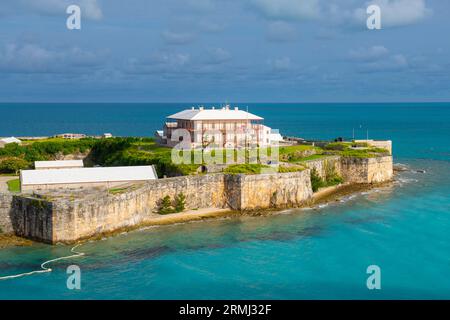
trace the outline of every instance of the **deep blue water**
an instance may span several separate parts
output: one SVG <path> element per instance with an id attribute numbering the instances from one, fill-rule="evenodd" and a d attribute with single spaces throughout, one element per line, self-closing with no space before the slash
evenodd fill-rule
<path id="1" fill-rule="evenodd" d="M 267 217 L 246 217 L 146 229 L 87 244 L 78 249 L 87 253 L 86 257 L 52 264 L 53 272 L 0 282 L 0 298 L 39 298 L 194 299 L 223 298 L 253 299 L 280 298 L 290 299 L 333 298 L 355 299 L 392 298 L 450 299 L 450 135 L 450 104 L 249 104 L 249 111 L 267 118 L 264 123 L 286 134 L 309 138 L 330 139 L 340 136 L 351 137 L 353 127 L 357 138 L 365 138 L 368 129 L 370 138 L 393 140 L 395 161 L 407 164 L 414 169 L 425 169 L 426 173 L 405 172 L 399 175 L 394 185 L 355 196 L 343 202 L 312 210 L 291 210 Z M 0 136 L 48 135 L 68 131 L 95 134 L 110 132 L 116 135 L 150 135 L 160 127 L 165 116 L 191 104 L 50 104 L 0 104 Z M 70 254 L 70 247 L 37 244 L 27 248 L 11 248 L 0 250 L 0 276 L 36 270 L 43 261 Z M 82 272 L 82 288 L 78 291 L 67 290 L 65 268 L 71 264 L 79 265 Z M 381 290 L 368 290 L 366 286 L 366 267 L 374 264 L 381 267 Z"/>

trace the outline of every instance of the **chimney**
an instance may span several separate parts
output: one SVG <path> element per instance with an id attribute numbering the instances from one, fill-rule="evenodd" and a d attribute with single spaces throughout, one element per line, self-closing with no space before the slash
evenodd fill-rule
<path id="1" fill-rule="evenodd" d="M 203 111 L 201 110 L 204 110 L 204 108 L 205 107 L 201 106 L 200 105 L 199 110 Z"/>
<path id="2" fill-rule="evenodd" d="M 239 110 L 238 107 L 235 107 L 234 110 L 237 111 Z"/>
<path id="3" fill-rule="evenodd" d="M 192 107 L 191 110 L 195 110 L 195 107 Z"/>
<path id="4" fill-rule="evenodd" d="M 212 110 L 215 110 L 215 106 L 212 106 Z"/>

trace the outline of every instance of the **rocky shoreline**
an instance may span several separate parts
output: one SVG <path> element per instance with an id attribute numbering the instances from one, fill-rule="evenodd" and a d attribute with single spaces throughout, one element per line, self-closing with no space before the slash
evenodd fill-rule
<path id="1" fill-rule="evenodd" d="M 29 246 L 33 245 L 34 241 L 12 235 L 6 235 L 0 234 L 0 249 L 7 248 L 7 247 L 20 246 L 24 247 L 25 246 Z"/>

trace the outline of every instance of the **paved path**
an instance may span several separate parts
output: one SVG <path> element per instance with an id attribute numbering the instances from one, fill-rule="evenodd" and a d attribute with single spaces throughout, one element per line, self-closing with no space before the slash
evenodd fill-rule
<path id="1" fill-rule="evenodd" d="M 11 180 L 18 179 L 18 176 L 0 176 L 0 193 L 10 192 L 8 190 L 7 181 Z"/>

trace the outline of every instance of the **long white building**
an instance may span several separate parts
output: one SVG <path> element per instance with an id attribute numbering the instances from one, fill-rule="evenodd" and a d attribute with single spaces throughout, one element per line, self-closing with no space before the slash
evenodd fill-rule
<path id="1" fill-rule="evenodd" d="M 130 183 L 134 183 L 157 179 L 157 174 L 154 166 L 149 166 L 106 167 L 82 168 L 57 169 L 53 170 L 21 170 L 20 175 L 21 191 L 45 190 L 54 189 L 74 189 L 98 187 L 104 187 L 109 188 Z"/>
<path id="2" fill-rule="evenodd" d="M 83 160 L 55 160 L 53 161 L 36 161 L 34 162 L 34 166 L 36 170 L 53 169 L 83 168 L 84 166 Z"/>
<path id="3" fill-rule="evenodd" d="M 165 123 L 163 130 L 156 133 L 161 143 L 173 147 L 183 140 L 180 136 L 178 129 L 184 129 L 188 134 L 192 148 L 206 147 L 211 146 L 227 148 L 243 147 L 249 145 L 268 146 L 282 139 L 279 133 L 274 131 L 269 127 L 263 124 L 264 119 L 261 117 L 235 107 L 231 109 L 228 105 L 221 108 L 206 109 L 202 107 L 197 108 L 193 108 L 179 112 L 168 117 L 169 121 Z"/>

